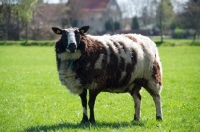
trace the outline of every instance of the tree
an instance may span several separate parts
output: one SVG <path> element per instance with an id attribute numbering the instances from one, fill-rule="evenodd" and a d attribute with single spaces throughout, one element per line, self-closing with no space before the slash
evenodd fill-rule
<path id="1" fill-rule="evenodd" d="M 1 20 L 1 25 L 2 29 L 1 27 L 0 31 L 6 36 L 4 37 L 7 41 L 7 39 L 19 39 L 19 30 L 20 25 L 20 23 L 22 27 L 26 26 L 26 35 L 27 33 L 27 25 L 30 21 L 32 17 L 32 10 L 35 5 L 37 1 L 38 0 L 0 0 L 1 5 L 0 6 L 0 10 L 1 10 L 0 14 L 2 21 Z M 14 36 L 18 36 L 18 37 L 12 37 Z M 3 18 L 5 19 L 2 19 Z"/>
<path id="2" fill-rule="evenodd" d="M 132 18 L 132 29 L 139 29 L 139 25 L 137 17 L 135 16 L 136 17 Z"/>
<path id="3" fill-rule="evenodd" d="M 174 17 L 174 13 L 171 1 L 169 0 L 160 0 L 160 2 L 158 4 L 156 14 L 157 12 L 157 24 L 160 29 L 161 42 L 163 42 L 163 33 L 164 29 L 169 29 L 172 21 L 173 21 Z M 156 2 L 156 1 L 157 0 L 153 1 Z"/>
<path id="4" fill-rule="evenodd" d="M 8 0 L 9 1 L 3 0 L 1 0 L 0 3 L 1 3 L 0 8 L 0 19 L 1 19 L 0 23 L 1 27 L 0 25 L 1 38 L 6 40 L 9 39 L 14 39 L 19 38 L 15 35 L 16 33 L 14 32 L 16 32 L 18 27 L 16 27 L 17 23 L 15 22 L 18 22 L 17 17 L 18 13 L 13 9 L 15 8 L 14 1 Z M 13 29 L 13 33 L 12 31 Z"/>
<path id="5" fill-rule="evenodd" d="M 144 6 L 143 9 L 142 13 L 142 17 L 141 18 L 144 25 L 147 25 L 149 15 L 148 17 L 148 11 L 146 6 Z"/>
<path id="6" fill-rule="evenodd" d="M 184 28 L 190 28 L 194 30 L 195 31 L 193 36 L 193 40 L 191 44 L 193 44 L 194 43 L 199 32 L 198 32 L 200 28 L 200 0 L 189 0 L 189 1 L 185 3 L 185 5 L 183 9 L 183 12 L 179 14 L 180 18 L 180 22 L 181 22 Z"/>
<path id="7" fill-rule="evenodd" d="M 17 5 L 18 9 L 17 9 L 19 13 L 20 22 L 21 21 L 24 26 L 25 24 L 26 34 L 26 43 L 28 39 L 28 25 L 30 22 L 32 18 L 33 14 L 32 15 L 33 7 L 36 5 L 37 1 L 38 0 L 18 0 L 18 7 Z"/>
<path id="8" fill-rule="evenodd" d="M 105 22 L 105 28 L 106 30 L 110 30 L 111 31 L 113 26 L 112 21 L 113 20 L 109 20 Z"/>
<path id="9" fill-rule="evenodd" d="M 39 4 L 44 3 L 44 0 L 38 0 L 37 4 L 38 3 Z"/>
<path id="10" fill-rule="evenodd" d="M 78 22 L 78 19 L 81 18 L 79 17 L 83 15 L 83 12 L 81 10 L 84 6 L 85 2 L 84 4 L 84 1 L 74 0 L 68 0 L 68 2 L 67 2 L 65 10 L 63 12 L 62 25 L 65 26 L 67 25 L 68 27 L 73 26 L 77 26 Z"/>
<path id="11" fill-rule="evenodd" d="M 109 31 L 120 30 L 121 28 L 121 27 L 120 23 L 116 21 L 117 22 L 113 22 L 112 18 L 111 20 L 110 18 L 109 20 L 105 22 L 105 29 Z"/>
<path id="12" fill-rule="evenodd" d="M 115 27 L 114 25 L 115 29 L 116 30 L 120 30 L 121 28 L 121 26 L 119 22 L 114 22 Z"/>
<path id="13" fill-rule="evenodd" d="M 140 0 L 142 3 L 141 11 L 141 15 L 140 19 L 142 23 L 140 25 L 144 24 L 142 25 L 146 26 L 151 24 L 152 25 L 154 25 L 156 22 L 156 18 L 155 20 L 156 16 L 156 9 L 158 5 L 157 4 L 156 0 Z M 138 0 L 137 2 L 139 2 Z"/>

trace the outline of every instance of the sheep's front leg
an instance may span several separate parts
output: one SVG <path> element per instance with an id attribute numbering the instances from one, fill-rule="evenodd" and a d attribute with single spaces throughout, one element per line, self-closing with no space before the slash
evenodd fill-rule
<path id="1" fill-rule="evenodd" d="M 83 111 L 83 117 L 81 123 L 85 123 L 88 122 L 87 109 L 87 89 L 83 89 L 83 91 L 80 95 L 82 105 Z"/>
<path id="2" fill-rule="evenodd" d="M 89 93 L 89 100 L 88 104 L 90 109 L 90 120 L 89 118 L 90 123 L 95 123 L 94 110 L 95 101 L 97 96 L 99 92 L 98 92 L 94 90 L 90 90 Z"/>
<path id="3" fill-rule="evenodd" d="M 134 90 L 131 94 L 133 98 L 134 102 L 135 113 L 134 116 L 134 120 L 139 120 L 140 118 L 141 113 L 140 115 L 141 100 L 141 96 L 140 93 L 141 87 L 136 86 L 135 85 Z"/>

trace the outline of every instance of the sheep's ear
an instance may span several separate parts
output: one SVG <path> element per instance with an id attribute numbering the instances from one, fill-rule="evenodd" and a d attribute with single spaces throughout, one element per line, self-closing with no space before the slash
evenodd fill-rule
<path id="1" fill-rule="evenodd" d="M 83 34 L 87 32 L 89 28 L 89 26 L 85 26 L 81 28 L 80 27 L 79 31 L 82 35 Z"/>
<path id="2" fill-rule="evenodd" d="M 61 35 L 62 33 L 62 29 L 60 29 L 56 27 L 52 27 L 52 29 L 54 32 L 55 33 Z"/>

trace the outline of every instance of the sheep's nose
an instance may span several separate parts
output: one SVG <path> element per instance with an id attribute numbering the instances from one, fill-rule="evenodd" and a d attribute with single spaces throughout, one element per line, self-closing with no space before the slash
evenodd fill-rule
<path id="1" fill-rule="evenodd" d="M 74 43 L 70 43 L 68 47 L 69 51 L 72 53 L 74 53 L 76 50 L 76 44 Z"/>

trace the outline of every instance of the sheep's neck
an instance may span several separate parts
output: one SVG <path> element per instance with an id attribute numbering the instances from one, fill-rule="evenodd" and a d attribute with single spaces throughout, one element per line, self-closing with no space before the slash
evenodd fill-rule
<path id="1" fill-rule="evenodd" d="M 68 66 L 70 67 L 74 66 L 73 65 L 74 60 L 69 60 Z"/>

